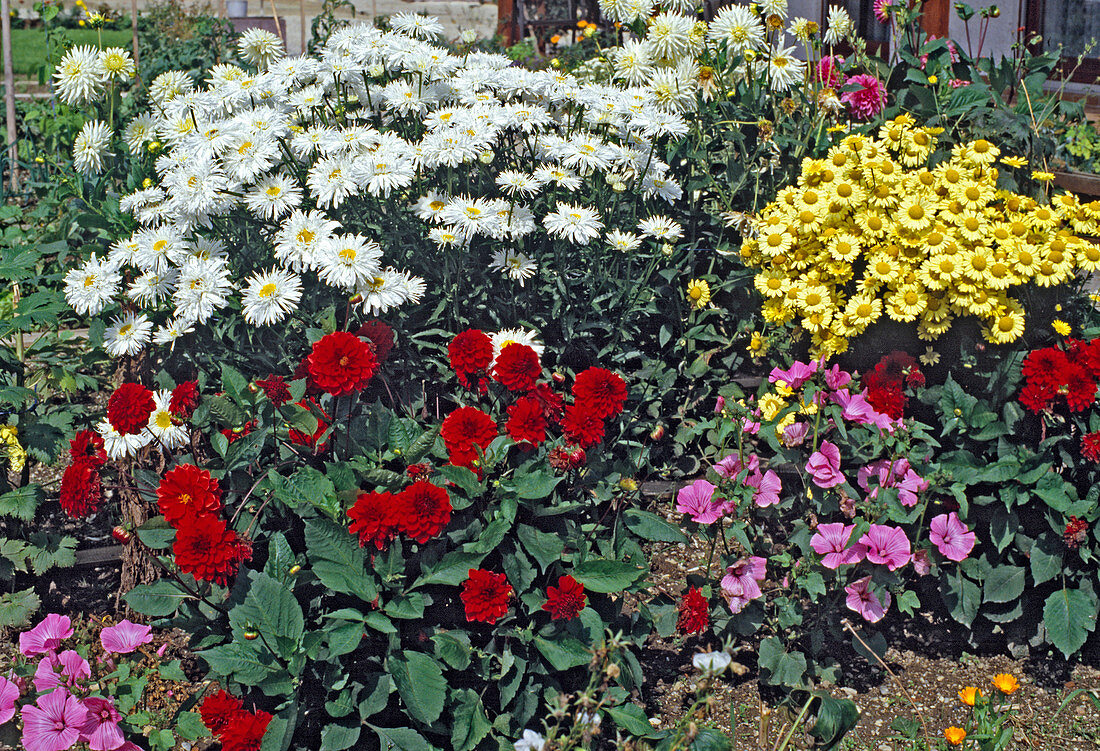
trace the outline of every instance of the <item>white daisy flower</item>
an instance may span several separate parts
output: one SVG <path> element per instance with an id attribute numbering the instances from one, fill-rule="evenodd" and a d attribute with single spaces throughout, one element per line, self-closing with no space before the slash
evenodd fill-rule
<path id="1" fill-rule="evenodd" d="M 571 204 L 557 203 L 555 211 L 546 215 L 543 220 L 543 225 L 551 236 L 565 239 L 572 243 L 580 245 L 587 245 L 589 241 L 599 236 L 600 232 L 604 225 L 600 220 L 597 212 L 591 209 Z"/>
<path id="2" fill-rule="evenodd" d="M 230 279 L 226 261 L 222 258 L 204 258 L 189 257 L 181 266 L 176 290 L 173 295 L 177 316 L 197 322 L 206 322 L 217 309 L 224 307 L 228 302 L 228 297 L 234 286 Z"/>
<path id="3" fill-rule="evenodd" d="M 136 434 L 121 434 L 112 426 L 106 417 L 100 422 L 96 424 L 95 429 L 104 440 L 104 448 L 109 458 L 116 460 L 136 455 L 138 451 L 148 445 L 153 439 L 153 435 L 146 430 Z"/>
<path id="4" fill-rule="evenodd" d="M 733 4 L 722 8 L 715 19 L 710 23 L 707 35 L 710 40 L 716 44 L 725 44 L 729 53 L 741 55 L 748 51 L 759 51 L 765 48 L 765 30 L 762 22 L 747 5 Z"/>
<path id="5" fill-rule="evenodd" d="M 522 288 L 526 279 L 531 278 L 536 273 L 537 265 L 523 253 L 512 250 L 502 249 L 495 251 L 489 265 L 492 270 L 498 271 L 511 279 L 519 282 Z"/>
<path id="6" fill-rule="evenodd" d="M 388 21 L 390 28 L 394 31 L 414 38 L 430 40 L 441 36 L 445 30 L 437 18 L 420 14 L 404 12 L 391 15 Z"/>
<path id="7" fill-rule="evenodd" d="M 852 34 L 854 28 L 854 24 L 852 19 L 846 10 L 840 6 L 830 6 L 827 21 L 827 29 L 824 36 L 824 43 L 831 45 L 836 45 Z"/>
<path id="8" fill-rule="evenodd" d="M 402 274 L 391 268 L 379 271 L 362 282 L 357 289 L 357 294 L 362 297 L 361 305 L 364 311 L 374 315 L 383 313 L 407 300 L 407 292 Z"/>
<path id="9" fill-rule="evenodd" d="M 162 107 L 176 97 L 192 91 L 194 85 L 189 74 L 179 70 L 171 70 L 156 76 L 149 88 L 149 95 L 152 100 Z"/>
<path id="10" fill-rule="evenodd" d="M 554 166 L 544 166 L 535 170 L 534 175 L 535 179 L 545 184 L 553 183 L 562 188 L 570 192 L 574 192 L 580 188 L 581 184 L 580 178 L 571 170 Z"/>
<path id="11" fill-rule="evenodd" d="M 546 742 L 544 737 L 535 731 L 529 729 L 525 729 L 520 739 L 513 743 L 514 751 L 543 751 Z"/>
<path id="12" fill-rule="evenodd" d="M 680 239 L 683 235 L 682 225 L 665 216 L 655 215 L 640 221 L 638 227 L 642 235 L 659 240 L 672 241 Z"/>
<path id="13" fill-rule="evenodd" d="M 126 80 L 134 76 L 136 69 L 134 61 L 129 52 L 119 47 L 112 47 L 102 51 L 99 56 L 99 66 L 105 80 L 115 79 L 120 80 Z"/>
<path id="14" fill-rule="evenodd" d="M 451 247 L 465 243 L 464 238 L 453 228 L 445 226 L 443 227 L 435 227 L 429 230 L 429 237 L 438 247 L 442 248 Z"/>
<path id="15" fill-rule="evenodd" d="M 295 181 L 282 174 L 277 174 L 261 179 L 245 198 L 245 204 L 259 218 L 271 220 L 280 218 L 291 211 L 302 202 L 302 190 Z"/>
<path id="16" fill-rule="evenodd" d="M 100 260 L 94 252 L 82 267 L 69 270 L 64 279 L 66 300 L 77 313 L 84 315 L 94 315 L 100 312 L 118 291 L 121 279 L 116 266 L 106 259 Z"/>
<path id="17" fill-rule="evenodd" d="M 310 211 L 308 214 L 296 209 L 276 234 L 274 242 L 274 256 L 283 265 L 295 271 L 316 267 L 316 253 L 321 244 L 331 239 L 340 227 L 339 223 L 328 219 L 321 211 Z"/>
<path id="18" fill-rule="evenodd" d="M 633 39 L 626 39 L 621 46 L 612 50 L 611 55 L 615 72 L 614 77 L 631 86 L 641 86 L 647 83 L 655 71 L 650 53 L 650 48 L 643 40 Z"/>
<path id="19" fill-rule="evenodd" d="M 182 319 L 177 317 L 170 320 L 155 331 L 152 337 L 152 341 L 156 344 L 174 346 L 176 340 L 185 334 L 194 331 L 194 323 L 187 319 Z"/>
<path id="20" fill-rule="evenodd" d="M 788 4 L 787 0 L 762 0 L 760 5 L 761 13 L 764 17 L 771 15 L 776 15 L 786 20 L 788 13 Z"/>
<path id="21" fill-rule="evenodd" d="M 379 244 L 358 234 L 349 234 L 330 238 L 321 244 L 316 253 L 316 262 L 321 280 L 333 287 L 352 289 L 365 283 L 379 272 L 382 252 Z"/>
<path id="22" fill-rule="evenodd" d="M 325 208 L 338 208 L 347 197 L 357 192 L 357 187 L 352 177 L 352 164 L 348 159 L 340 157 L 331 157 L 318 160 L 309 171 L 307 178 L 307 184 L 320 207 Z"/>
<path id="23" fill-rule="evenodd" d="M 646 36 L 646 42 L 653 57 L 659 60 L 674 61 L 691 54 L 693 50 L 692 32 L 694 28 L 694 19 L 687 16 L 671 12 L 662 12 L 652 18 Z"/>
<path id="24" fill-rule="evenodd" d="M 94 47 L 85 45 L 73 47 L 66 52 L 59 63 L 54 73 L 55 89 L 60 99 L 67 104 L 76 105 L 97 100 L 102 93 L 103 71 L 100 65 L 99 51 Z"/>
<path id="25" fill-rule="evenodd" d="M 804 79 L 806 67 L 805 62 L 794 56 L 794 47 L 785 47 L 779 46 L 772 51 L 768 63 L 768 67 L 771 89 L 780 92 L 786 91 Z"/>
<path id="26" fill-rule="evenodd" d="M 151 414 L 146 430 L 157 444 L 169 451 L 187 444 L 189 440 L 189 428 L 171 413 L 170 406 L 172 392 L 169 388 L 154 392 L 154 410 Z"/>
<path id="27" fill-rule="evenodd" d="M 177 272 L 173 269 L 163 274 L 147 272 L 139 276 L 131 283 L 127 293 L 127 297 L 144 306 L 154 307 L 163 299 L 169 298 L 174 288 L 174 281 Z"/>
<path id="28" fill-rule="evenodd" d="M 297 308 L 302 294 L 302 286 L 300 278 L 295 274 L 279 269 L 273 269 L 254 275 L 248 280 L 242 301 L 243 314 L 246 321 L 254 326 L 269 325 L 282 320 Z"/>
<path id="29" fill-rule="evenodd" d="M 426 222 L 436 223 L 440 221 L 440 214 L 450 200 L 449 196 L 431 190 L 428 194 L 418 199 L 412 207 L 413 212 L 417 217 Z"/>
<path id="30" fill-rule="evenodd" d="M 104 169 L 104 159 L 113 155 L 109 150 L 111 131 L 105 122 L 94 120 L 85 123 L 74 142 L 73 151 L 74 166 L 81 174 L 90 175 L 102 173 Z"/>
<path id="31" fill-rule="evenodd" d="M 725 670 L 732 662 L 732 658 L 727 651 L 718 651 L 716 652 L 701 652 L 694 655 L 692 662 L 695 668 L 705 673 L 718 674 Z"/>
<path id="32" fill-rule="evenodd" d="M 267 30 L 256 28 L 251 28 L 244 32 L 238 40 L 238 49 L 242 57 L 248 62 L 260 69 L 266 69 L 275 61 L 283 57 L 285 53 L 282 41 L 278 36 Z"/>
<path id="33" fill-rule="evenodd" d="M 151 338 L 152 324 L 144 314 L 127 313 L 112 320 L 112 324 L 104 331 L 104 347 L 108 354 L 115 357 L 120 357 L 124 355 L 134 355 L 141 351 Z"/>
<path id="34" fill-rule="evenodd" d="M 532 195 L 540 190 L 542 184 L 537 178 L 524 172 L 516 170 L 505 170 L 496 177 L 496 184 L 509 196 L 523 195 L 528 196 Z"/>
<path id="35" fill-rule="evenodd" d="M 123 131 L 123 139 L 127 145 L 129 152 L 133 155 L 140 155 L 149 141 L 153 140 L 156 121 L 150 114 L 142 114 L 133 118 L 126 126 Z"/>
<path id="36" fill-rule="evenodd" d="M 639 248 L 641 244 L 640 238 L 635 234 L 618 230 L 611 230 L 606 233 L 605 238 L 609 247 L 619 252 L 628 253 L 633 251 Z"/>

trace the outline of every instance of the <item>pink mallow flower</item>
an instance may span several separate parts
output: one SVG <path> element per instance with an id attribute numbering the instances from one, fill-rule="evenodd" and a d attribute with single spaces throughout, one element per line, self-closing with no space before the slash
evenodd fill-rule
<path id="1" fill-rule="evenodd" d="M 753 482 L 745 481 L 754 488 L 753 501 L 757 506 L 762 508 L 779 503 L 782 484 L 778 475 L 773 470 L 767 470 L 762 476 L 758 473 L 750 478 Z"/>
<path id="2" fill-rule="evenodd" d="M 845 478 L 840 469 L 840 449 L 829 441 L 823 441 L 818 450 L 811 455 L 806 465 L 805 469 L 811 474 L 814 484 L 822 488 L 831 488 L 843 483 Z"/>
<path id="3" fill-rule="evenodd" d="M 67 616 L 55 614 L 48 614 L 44 619 L 31 629 L 21 634 L 19 640 L 21 653 L 28 657 L 55 651 L 62 641 L 73 634 L 71 619 Z"/>
<path id="4" fill-rule="evenodd" d="M 21 693 L 18 684 L 17 684 L 0 675 L 0 725 L 2 725 L 10 720 L 15 715 L 15 704 Z"/>
<path id="5" fill-rule="evenodd" d="M 828 523 L 818 525 L 815 535 L 810 539 L 810 544 L 814 551 L 823 556 L 821 564 L 830 569 L 835 569 L 842 565 L 858 563 L 866 554 L 866 547 L 858 542 L 848 548 L 848 543 L 855 529 L 855 525 L 846 525 L 842 523 Z"/>
<path id="6" fill-rule="evenodd" d="M 827 388 L 834 390 L 838 390 L 852 381 L 852 377 L 850 373 L 841 369 L 839 365 L 834 365 L 825 371 L 825 381 Z"/>
<path id="7" fill-rule="evenodd" d="M 870 576 L 866 576 L 845 587 L 846 596 L 846 604 L 848 608 L 858 613 L 868 622 L 875 623 L 882 619 L 891 602 L 891 597 L 888 591 L 884 593 L 882 602 L 869 588 Z"/>
<path id="8" fill-rule="evenodd" d="M 751 474 L 757 472 L 759 467 L 759 458 L 757 454 L 750 455 L 747 462 L 743 465 L 738 455 L 735 453 L 725 457 L 714 465 L 715 472 L 725 479 L 734 479 L 743 469 L 746 470 Z"/>
<path id="9" fill-rule="evenodd" d="M 116 625 L 105 628 L 101 631 L 100 640 L 103 647 L 106 652 L 125 654 L 131 653 L 140 646 L 152 642 L 151 627 L 145 625 L 133 623 L 127 619 L 122 621 Z"/>
<path id="10" fill-rule="evenodd" d="M 73 650 L 67 650 L 56 656 L 51 654 L 43 657 L 38 663 L 33 681 L 34 688 L 40 693 L 53 690 L 64 685 L 72 685 L 79 681 L 91 679 L 90 665 L 83 657 Z"/>
<path id="11" fill-rule="evenodd" d="M 785 427 L 783 433 L 782 442 L 785 446 L 792 447 L 798 446 L 803 443 L 809 432 L 809 424 L 805 422 L 796 422 Z"/>
<path id="12" fill-rule="evenodd" d="M 949 514 L 941 514 L 933 518 L 930 523 L 930 538 L 942 555 L 951 560 L 958 562 L 965 560 L 975 546 L 976 536 L 958 517 L 956 511 Z"/>
<path id="13" fill-rule="evenodd" d="M 24 706 L 22 710 L 23 728 L 22 741 L 26 751 L 65 751 L 73 746 L 80 737 L 80 728 L 86 720 L 87 711 L 80 701 L 63 689 L 58 689 L 39 697 L 37 704 Z"/>
<path id="14" fill-rule="evenodd" d="M 867 547 L 866 559 L 872 563 L 885 565 L 892 571 L 904 566 L 911 560 L 911 549 L 910 542 L 903 529 L 886 525 L 872 524 L 867 533 L 860 538 L 859 542 Z"/>
<path id="15" fill-rule="evenodd" d="M 882 82 L 872 75 L 868 74 L 859 74 L 849 78 L 845 84 L 858 87 L 852 91 L 846 91 L 840 96 L 841 100 L 847 104 L 852 115 L 856 119 L 865 120 L 876 116 L 885 109 L 886 92 Z"/>
<path id="16" fill-rule="evenodd" d="M 750 601 L 760 597 L 762 593 L 758 583 L 766 578 L 766 558 L 753 556 L 748 558 L 737 561 L 734 565 L 727 567 L 727 572 L 721 581 L 722 596 L 727 600 L 732 613 L 739 613 Z"/>
<path id="17" fill-rule="evenodd" d="M 918 500 L 918 494 L 923 491 L 928 489 L 929 483 L 921 477 L 910 467 L 906 472 L 900 483 L 898 483 L 899 499 L 902 504 L 907 507 L 911 507 L 915 506 Z"/>
<path id="18" fill-rule="evenodd" d="M 819 365 L 818 361 L 812 361 L 808 364 L 796 361 L 787 370 L 783 370 L 777 367 L 773 369 L 769 375 L 769 381 L 773 383 L 783 381 L 790 389 L 797 389 L 810 379 L 817 370 Z"/>
<path id="19" fill-rule="evenodd" d="M 90 697 L 83 700 L 84 707 L 87 711 L 86 719 L 80 728 L 81 740 L 87 742 L 89 747 L 93 751 L 114 751 L 119 748 L 126 742 L 119 725 L 122 716 L 115 707 L 113 700 L 99 697 Z"/>
<path id="20" fill-rule="evenodd" d="M 681 488 L 677 495 L 676 511 L 690 515 L 694 522 L 710 525 L 720 518 L 724 503 L 714 501 L 714 493 L 717 487 L 708 481 L 700 479 L 687 486 Z"/>

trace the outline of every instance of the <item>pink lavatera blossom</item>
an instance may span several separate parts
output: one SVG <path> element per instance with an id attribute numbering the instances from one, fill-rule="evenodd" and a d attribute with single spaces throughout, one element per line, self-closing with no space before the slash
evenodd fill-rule
<path id="1" fill-rule="evenodd" d="M 822 488 L 831 488 L 841 484 L 846 480 L 840 469 L 841 458 L 839 448 L 835 445 L 828 441 L 822 441 L 820 448 L 810 456 L 805 468 L 811 474 L 814 484 Z"/>
<path id="2" fill-rule="evenodd" d="M 933 518 L 930 523 L 930 539 L 942 555 L 951 560 L 958 562 L 965 560 L 973 549 L 976 543 L 976 534 L 970 531 L 966 525 L 958 518 L 956 511 L 949 514 L 941 514 Z"/>
<path id="3" fill-rule="evenodd" d="M 857 526 L 840 523 L 819 524 L 815 534 L 809 542 L 815 552 L 822 556 L 822 565 L 830 569 L 835 569 L 842 565 L 854 564 L 862 560 L 866 554 L 866 547 L 858 542 L 849 546 L 849 541 Z"/>
<path id="4" fill-rule="evenodd" d="M 15 713 L 15 708 L 16 702 L 21 693 L 18 684 L 0 675 L 0 726 L 12 719 Z"/>
<path id="5" fill-rule="evenodd" d="M 904 566 L 911 560 L 911 547 L 909 539 L 902 528 L 885 525 L 872 524 L 867 533 L 860 538 L 859 542 L 867 547 L 866 558 L 869 562 L 881 565 L 885 565 L 892 571 Z"/>
<path id="6" fill-rule="evenodd" d="M 737 614 L 751 601 L 761 596 L 762 592 L 758 583 L 766 578 L 766 558 L 753 556 L 739 561 L 727 568 L 727 572 L 721 581 L 722 596 L 727 600 L 732 613 Z"/>
<path id="7" fill-rule="evenodd" d="M 99 697 L 90 697 L 83 700 L 84 707 L 87 711 L 87 716 L 80 728 L 81 740 L 87 743 L 91 751 L 115 751 L 125 744 L 125 739 L 119 725 L 121 715 L 115 706 L 113 700 Z"/>
<path id="8" fill-rule="evenodd" d="M 106 652 L 125 654 L 131 653 L 140 646 L 152 642 L 151 627 L 145 625 L 133 623 L 127 619 L 120 622 L 116 625 L 105 628 L 101 631 L 100 640 L 103 647 Z"/>
<path id="9" fill-rule="evenodd" d="M 24 706 L 22 710 L 23 727 L 22 740 L 25 751 L 65 751 L 73 746 L 80 738 L 80 730 L 86 719 L 87 711 L 80 701 L 63 689 L 58 689 L 39 697 L 36 704 Z"/>
<path id="10" fill-rule="evenodd" d="M 74 685 L 78 682 L 90 679 L 91 675 L 90 665 L 83 657 L 73 650 L 66 650 L 58 655 L 49 654 L 41 658 L 37 666 L 33 682 L 35 689 L 40 693 L 49 691 L 61 687 Z"/>
<path id="11" fill-rule="evenodd" d="M 780 477 L 773 470 L 768 470 L 762 475 L 758 474 L 749 479 L 755 479 L 753 498 L 754 505 L 762 508 L 779 503 L 782 484 Z"/>
<path id="12" fill-rule="evenodd" d="M 715 500 L 714 496 L 716 487 L 708 481 L 700 479 L 687 486 L 681 488 L 677 495 L 676 510 L 689 515 L 693 521 L 702 524 L 712 524 L 721 517 L 724 503 L 721 499 Z"/>
<path id="13" fill-rule="evenodd" d="M 750 474 L 758 471 L 759 467 L 759 456 L 755 454 L 749 456 L 747 462 L 743 463 L 736 452 L 725 457 L 714 465 L 715 472 L 725 479 L 733 479 L 743 470 L 747 470 Z"/>
<path id="14" fill-rule="evenodd" d="M 885 592 L 881 601 L 870 588 L 870 575 L 852 583 L 845 587 L 847 607 L 856 612 L 870 623 L 875 623 L 883 618 L 891 603 L 891 597 L 889 592 Z"/>
<path id="15" fill-rule="evenodd" d="M 27 657 L 53 652 L 59 647 L 62 641 L 73 634 L 71 619 L 67 616 L 56 614 L 48 614 L 44 619 L 31 629 L 21 634 L 19 640 L 21 653 Z"/>
<path id="16" fill-rule="evenodd" d="M 811 361 L 809 364 L 796 361 L 786 371 L 777 367 L 773 369 L 769 375 L 769 382 L 775 383 L 781 381 L 787 385 L 790 389 L 798 389 L 809 380 L 818 369 L 819 365 L 818 361 Z"/>

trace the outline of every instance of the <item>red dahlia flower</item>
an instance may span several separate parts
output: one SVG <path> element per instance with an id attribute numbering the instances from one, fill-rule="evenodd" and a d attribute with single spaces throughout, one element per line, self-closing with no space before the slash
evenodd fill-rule
<path id="1" fill-rule="evenodd" d="M 864 384 L 867 389 L 867 400 L 876 411 L 895 419 L 903 418 L 906 399 L 901 382 L 883 378 L 875 371 L 871 371 L 864 379 Z"/>
<path id="2" fill-rule="evenodd" d="M 493 624 L 500 618 L 507 614 L 509 601 L 513 593 L 513 589 L 507 581 L 506 575 L 478 569 L 470 569 L 468 579 L 463 583 L 460 597 L 464 604 L 466 617 L 469 622 L 478 621 Z"/>
<path id="3" fill-rule="evenodd" d="M 356 332 L 357 336 L 367 340 L 373 351 L 376 359 L 380 365 L 385 362 L 394 345 L 394 335 L 392 327 L 376 319 L 367 322 Z"/>
<path id="4" fill-rule="evenodd" d="M 196 380 L 180 382 L 172 391 L 169 404 L 169 412 L 178 417 L 185 420 L 189 418 L 198 404 L 200 396 Z"/>
<path id="5" fill-rule="evenodd" d="M 486 370 L 492 361 L 493 347 L 491 339 L 480 330 L 470 329 L 455 336 L 448 346 L 448 352 L 450 364 L 457 376 L 460 383 L 467 388 L 473 388 L 469 376 Z"/>
<path id="6" fill-rule="evenodd" d="M 1037 413 L 1048 409 L 1057 394 L 1057 386 L 1035 382 L 1028 382 L 1022 390 L 1018 399 L 1023 406 L 1033 413 Z"/>
<path id="7" fill-rule="evenodd" d="M 89 430 L 80 430 L 70 442 L 70 454 L 73 459 L 87 458 L 93 459 L 96 466 L 103 466 L 107 460 L 104 441 L 99 433 Z"/>
<path id="8" fill-rule="evenodd" d="M 583 586 L 572 577 L 567 575 L 559 578 L 558 587 L 551 586 L 547 588 L 547 601 L 541 608 L 550 613 L 552 620 L 564 619 L 569 620 L 579 615 L 586 605 L 586 597 Z"/>
<path id="9" fill-rule="evenodd" d="M 564 401 L 561 395 L 554 392 L 548 384 L 544 383 L 539 383 L 529 392 L 528 397 L 533 398 L 537 400 L 543 412 L 545 419 L 549 422 L 557 423 L 561 421 L 564 411 Z"/>
<path id="10" fill-rule="evenodd" d="M 441 434 L 448 452 L 450 462 L 456 466 L 472 467 L 479 456 L 475 446 L 484 451 L 498 434 L 498 426 L 488 415 L 474 407 L 460 407 L 448 415 L 444 420 L 441 427 Z"/>
<path id="11" fill-rule="evenodd" d="M 707 629 L 709 625 L 709 606 L 707 601 L 696 587 L 690 587 L 679 605 L 679 614 L 677 624 L 678 630 L 683 634 L 699 633 Z"/>
<path id="12" fill-rule="evenodd" d="M 1088 522 L 1075 516 L 1070 516 L 1069 521 L 1064 529 L 1063 536 L 1066 546 L 1071 549 L 1077 549 L 1081 544 L 1087 540 Z"/>
<path id="13" fill-rule="evenodd" d="M 354 334 L 342 331 L 336 331 L 323 337 L 315 343 L 311 353 L 307 358 L 309 375 L 322 390 L 335 396 L 352 393 L 365 387 L 378 368 L 378 362 L 369 345 Z"/>
<path id="14" fill-rule="evenodd" d="M 350 526 L 350 533 L 358 535 L 361 548 L 372 542 L 379 551 L 394 537 L 397 527 L 397 518 L 395 512 L 397 505 L 396 496 L 387 492 L 359 493 L 355 502 L 346 514 L 353 520 Z"/>
<path id="15" fill-rule="evenodd" d="M 508 408 L 509 419 L 506 424 L 506 429 L 510 437 L 517 442 L 526 442 L 538 445 L 546 439 L 546 422 L 541 405 L 536 397 L 526 396 L 521 398 Z"/>
<path id="16" fill-rule="evenodd" d="M 406 475 L 411 481 L 426 480 L 431 476 L 433 468 L 430 462 L 422 462 L 410 465 L 406 469 Z"/>
<path id="17" fill-rule="evenodd" d="M 1065 397 L 1070 411 L 1076 412 L 1085 410 L 1095 402 L 1097 385 L 1091 374 L 1085 367 L 1071 363 L 1063 372 L 1061 383 L 1066 386 Z"/>
<path id="18" fill-rule="evenodd" d="M 61 482 L 59 501 L 66 514 L 72 518 L 82 518 L 97 510 L 104 500 L 100 475 L 98 469 L 100 465 L 94 456 L 78 456 L 64 472 Z"/>
<path id="19" fill-rule="evenodd" d="M 272 715 L 260 709 L 253 712 L 241 712 L 234 716 L 229 723 L 222 731 L 220 738 L 223 751 L 259 751 L 268 725 L 272 719 Z"/>
<path id="20" fill-rule="evenodd" d="M 266 380 L 257 380 L 256 385 L 263 391 L 266 396 L 276 407 L 281 406 L 290 401 L 291 395 L 285 380 L 280 376 L 271 374 Z"/>
<path id="21" fill-rule="evenodd" d="M 620 414 L 627 397 L 626 384 L 620 376 L 608 370 L 597 367 L 590 367 L 577 376 L 573 386 L 572 392 L 577 402 L 585 402 L 596 417 L 604 418 Z"/>
<path id="22" fill-rule="evenodd" d="M 447 490 L 422 479 L 410 485 L 400 492 L 394 499 L 392 514 L 398 529 L 421 544 L 438 535 L 450 521 L 452 506 Z"/>
<path id="23" fill-rule="evenodd" d="M 1095 431 L 1082 436 L 1080 449 L 1083 457 L 1095 463 L 1100 463 L 1100 431 Z"/>
<path id="24" fill-rule="evenodd" d="M 221 490 L 218 481 L 207 471 L 191 464 L 183 464 L 175 467 L 165 474 L 157 490 L 158 504 L 161 512 L 174 528 L 197 516 L 215 514 L 221 509 Z"/>
<path id="25" fill-rule="evenodd" d="M 587 404 L 583 402 L 579 402 L 565 408 L 564 419 L 562 425 L 563 431 L 567 439 L 583 448 L 588 448 L 598 443 L 603 439 L 605 428 L 603 420 L 595 415 Z"/>
<path id="26" fill-rule="evenodd" d="M 131 382 L 123 383 L 113 394 L 108 401 L 107 416 L 110 423 L 120 434 L 140 434 L 147 426 L 151 415 L 155 408 L 155 403 L 151 391 L 140 384 Z"/>
<path id="27" fill-rule="evenodd" d="M 1048 347 L 1030 352 L 1022 363 L 1022 373 L 1028 384 L 1056 387 L 1063 372 L 1069 365 L 1069 361 L 1066 355 L 1062 350 L 1052 347 Z"/>
<path id="28" fill-rule="evenodd" d="M 512 391 L 520 391 L 525 392 L 533 389 L 542 371 L 537 353 L 529 346 L 513 342 L 504 346 L 497 358 L 492 373 L 493 378 Z"/>
<path id="29" fill-rule="evenodd" d="M 251 556 L 248 543 L 240 538 L 235 531 L 228 528 L 224 520 L 212 515 L 201 515 L 189 519 L 178 528 L 173 549 L 176 563 L 180 570 L 193 575 L 196 579 L 215 582 L 224 586 L 235 573 L 240 562 Z"/>
<path id="30" fill-rule="evenodd" d="M 200 706 L 199 712 L 205 726 L 215 735 L 219 735 L 235 718 L 237 714 L 243 711 L 242 700 L 220 689 L 217 693 L 207 695 Z"/>

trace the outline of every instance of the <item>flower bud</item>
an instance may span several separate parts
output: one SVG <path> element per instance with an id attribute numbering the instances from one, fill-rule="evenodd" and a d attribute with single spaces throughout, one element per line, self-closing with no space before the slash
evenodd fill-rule
<path id="1" fill-rule="evenodd" d="M 301 566 L 296 564 L 289 568 L 288 573 L 291 575 L 295 575 L 301 571 Z"/>
<path id="2" fill-rule="evenodd" d="M 245 640 L 251 641 L 255 640 L 259 636 L 258 632 L 249 630 L 251 631 L 246 631 L 243 635 Z"/>
<path id="3" fill-rule="evenodd" d="M 559 372 L 554 372 L 552 375 L 552 379 L 554 383 L 559 385 L 563 384 L 566 380 L 565 375 Z"/>
<path id="4" fill-rule="evenodd" d="M 114 527 L 112 531 L 112 537 L 119 543 L 124 545 L 129 543 L 132 538 L 131 532 L 121 525 Z"/>
<path id="5" fill-rule="evenodd" d="M 570 452 L 570 459 L 574 468 L 578 468 L 586 463 L 586 454 L 582 447 L 577 447 Z"/>
<path id="6" fill-rule="evenodd" d="M 639 487 L 639 483 L 633 478 L 622 478 L 619 483 L 621 489 L 628 492 L 636 492 Z"/>
<path id="7" fill-rule="evenodd" d="M 656 441 L 660 441 L 664 437 L 665 433 L 665 429 L 663 425 L 658 424 L 651 432 L 649 436 L 651 440 Z"/>

